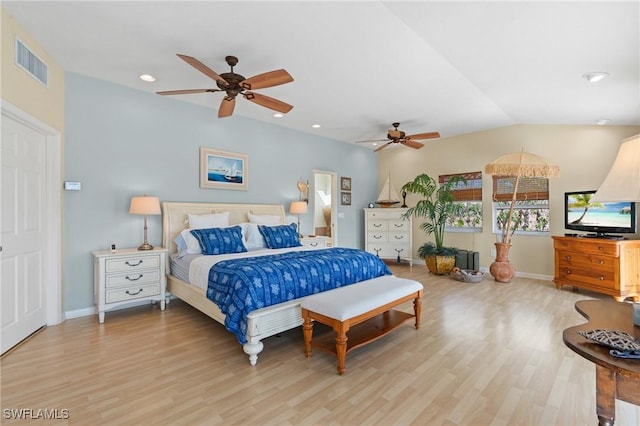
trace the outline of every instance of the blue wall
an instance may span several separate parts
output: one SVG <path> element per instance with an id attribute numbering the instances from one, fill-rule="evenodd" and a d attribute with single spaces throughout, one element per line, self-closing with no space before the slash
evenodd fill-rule
<path id="1" fill-rule="evenodd" d="M 72 73 L 66 73 L 65 116 L 64 181 L 81 181 L 82 191 L 65 191 L 64 199 L 64 310 L 69 311 L 93 307 L 93 267 L 91 251 L 105 249 L 113 242 L 121 248 L 138 246 L 142 241 L 142 217 L 127 214 L 131 197 L 145 194 L 159 197 L 161 201 L 192 201 L 246 203 L 279 203 L 288 208 L 289 202 L 299 199 L 296 184 L 300 178 L 312 181 L 312 169 L 332 171 L 352 178 L 352 206 L 339 206 L 339 245 L 363 248 L 363 207 L 377 198 L 378 164 L 377 155 L 368 149 L 295 131 L 238 116 L 218 120 L 216 111 L 182 101 L 124 87 Z M 199 188 L 199 150 L 201 146 L 247 154 L 249 158 L 249 191 L 244 191 Z M 148 221 L 149 242 L 157 247 L 161 244 L 161 216 L 149 216 Z M 301 217 L 301 229 L 312 230 L 312 213 Z"/>

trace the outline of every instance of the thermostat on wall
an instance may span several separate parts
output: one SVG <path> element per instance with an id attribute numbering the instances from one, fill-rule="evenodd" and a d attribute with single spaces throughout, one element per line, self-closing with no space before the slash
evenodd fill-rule
<path id="1" fill-rule="evenodd" d="M 64 184 L 64 189 L 66 190 L 73 191 L 77 191 L 81 190 L 81 182 L 65 181 Z"/>

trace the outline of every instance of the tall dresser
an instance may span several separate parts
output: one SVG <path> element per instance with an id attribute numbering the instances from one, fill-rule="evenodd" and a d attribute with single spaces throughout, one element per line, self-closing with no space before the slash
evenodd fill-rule
<path id="1" fill-rule="evenodd" d="M 407 208 L 365 208 L 365 250 L 383 259 L 404 260 L 412 264 L 412 257 L 413 253 L 412 242 L 412 218 L 405 219 L 401 216 L 407 211 Z"/>
<path id="2" fill-rule="evenodd" d="M 554 282 L 559 289 L 564 285 L 569 285 L 613 296 L 616 300 L 621 301 L 628 297 L 640 298 L 640 240 L 615 240 L 595 238 L 553 236 L 555 255 L 555 271 Z"/>

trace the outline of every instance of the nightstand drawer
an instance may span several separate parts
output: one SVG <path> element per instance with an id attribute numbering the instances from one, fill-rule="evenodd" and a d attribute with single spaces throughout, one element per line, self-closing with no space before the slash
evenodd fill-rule
<path id="1" fill-rule="evenodd" d="M 138 286 L 132 286 L 106 291 L 106 303 L 110 303 L 147 297 L 161 294 L 160 293 L 160 283 L 155 283 L 153 284 L 146 284 Z"/>
<path id="2" fill-rule="evenodd" d="M 106 273 L 128 271 L 139 269 L 156 268 L 160 265 L 160 255 L 155 255 L 153 256 L 130 256 L 126 258 L 107 259 L 105 263 L 106 265 Z"/>
<path id="3" fill-rule="evenodd" d="M 154 270 L 132 271 L 130 273 L 106 275 L 106 287 L 109 288 L 133 285 L 139 285 L 151 282 L 159 282 L 160 278 L 160 271 L 157 269 Z"/>

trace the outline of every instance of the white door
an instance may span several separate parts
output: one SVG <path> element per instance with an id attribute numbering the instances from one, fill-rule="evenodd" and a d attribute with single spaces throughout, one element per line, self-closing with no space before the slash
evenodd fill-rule
<path id="1" fill-rule="evenodd" d="M 46 136 L 37 132 L 10 118 L 3 115 L 0 147 L 1 173 L 0 243 L 1 247 L 0 258 L 0 303 L 1 309 L 0 346 L 3 353 L 47 323 L 46 290 L 44 276 L 46 257 L 45 249 L 47 241 L 45 212 L 47 204 L 47 163 Z"/>

